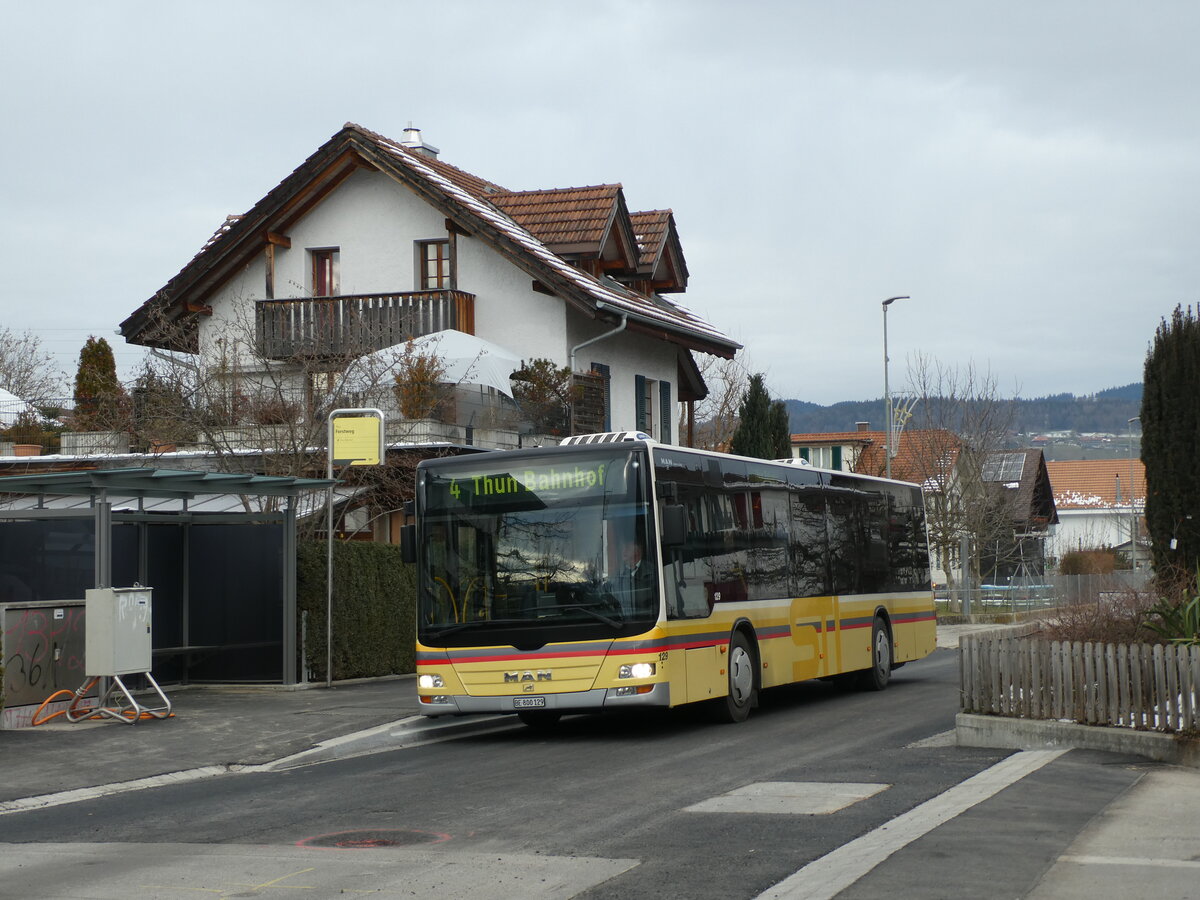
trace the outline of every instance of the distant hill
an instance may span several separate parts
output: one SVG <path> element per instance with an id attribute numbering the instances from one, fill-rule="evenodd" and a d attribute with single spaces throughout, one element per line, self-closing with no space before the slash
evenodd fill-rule
<path id="1" fill-rule="evenodd" d="M 1016 400 L 1015 430 L 1028 434 L 1061 431 L 1124 434 L 1128 427 L 1128 420 L 1140 413 L 1142 383 L 1111 388 L 1090 396 L 1079 397 L 1071 394 Z M 883 398 L 870 401 L 844 401 L 826 407 L 796 399 L 786 401 L 792 433 L 855 431 L 857 421 L 869 422 L 872 430 L 882 430 L 885 422 Z"/>

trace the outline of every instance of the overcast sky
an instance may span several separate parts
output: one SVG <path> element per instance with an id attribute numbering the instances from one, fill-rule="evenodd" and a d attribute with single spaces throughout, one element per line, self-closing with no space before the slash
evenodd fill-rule
<path id="1" fill-rule="evenodd" d="M 774 395 L 825 404 L 883 394 L 883 298 L 908 293 L 887 315 L 892 387 L 903 388 L 912 353 L 990 370 L 1006 395 L 1085 394 L 1140 380 L 1146 349 L 1162 316 L 1197 300 L 1200 142 L 1200 5 L 1193 2 L 749 2 L 511 2 L 227 2 L 82 2 L 7 4 L 0 39 L 0 102 L 5 138 L 0 144 L 0 325 L 35 331 L 71 377 L 87 335 L 107 336 L 127 376 L 141 353 L 113 334 L 119 322 L 181 269 L 228 214 L 244 212 L 349 120 L 398 139 L 410 120 L 449 162 L 514 190 L 621 182 L 631 209 L 673 208 L 690 272 L 684 303 L 739 341 Z"/>

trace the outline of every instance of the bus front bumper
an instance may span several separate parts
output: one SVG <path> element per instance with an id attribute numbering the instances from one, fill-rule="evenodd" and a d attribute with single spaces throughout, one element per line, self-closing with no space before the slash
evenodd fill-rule
<path id="1" fill-rule="evenodd" d="M 420 714 L 427 716 L 477 714 L 498 714 L 545 710 L 567 713 L 575 712 L 586 713 L 607 710 L 639 708 L 664 708 L 670 706 L 670 692 L 668 683 L 650 685 L 650 691 L 619 696 L 616 688 L 601 688 L 577 692 L 478 697 L 463 695 L 441 695 L 441 702 L 429 702 L 436 697 L 419 696 Z"/>

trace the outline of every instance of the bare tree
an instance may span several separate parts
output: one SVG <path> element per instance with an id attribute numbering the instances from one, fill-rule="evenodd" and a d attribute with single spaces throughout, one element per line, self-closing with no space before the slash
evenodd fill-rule
<path id="1" fill-rule="evenodd" d="M 388 443 L 425 442 L 431 439 L 417 428 L 454 416 L 456 384 L 448 383 L 436 349 L 415 348 L 411 340 L 379 350 L 368 333 L 316 323 L 316 339 L 295 341 L 298 351 L 285 356 L 267 348 L 256 331 L 253 303 L 241 304 L 191 352 L 154 350 L 133 390 L 136 438 L 141 449 L 165 449 L 187 443 L 208 452 L 215 468 L 225 471 L 308 477 L 325 475 L 328 415 L 335 409 L 372 407 L 385 412 Z M 366 505 L 372 524 L 393 513 L 410 493 L 415 455 L 391 453 L 384 465 L 336 473 L 343 483 L 356 487 L 356 505 Z M 170 340 L 171 323 L 157 323 L 157 334 L 166 346 L 186 346 L 184 339 Z M 313 528 L 325 527 L 322 517 L 313 517 Z"/>
<path id="2" fill-rule="evenodd" d="M 0 329 L 0 387 L 26 401 L 37 402 L 60 398 L 64 396 L 65 375 L 57 369 L 52 356 L 42 348 L 41 340 L 30 331 L 20 332 L 5 327 Z"/>
<path id="3" fill-rule="evenodd" d="M 706 354 L 697 358 L 697 365 L 708 388 L 708 396 L 695 403 L 694 412 L 695 424 L 695 447 L 702 449 L 727 451 L 739 423 L 738 413 L 741 402 L 749 386 L 750 374 L 743 360 L 738 357 L 728 359 Z M 679 434 L 686 434 L 686 411 L 681 407 L 679 422 Z"/>
<path id="4" fill-rule="evenodd" d="M 964 563 L 974 584 L 979 583 L 982 558 L 989 556 L 996 562 L 1015 553 L 1013 493 L 989 478 L 989 460 L 1005 447 L 1016 414 L 1013 400 L 1003 398 L 993 374 L 970 363 L 964 367 L 949 366 L 920 353 L 909 360 L 909 386 L 916 401 L 903 446 L 908 446 L 903 477 L 920 482 L 925 490 L 930 544 L 938 565 L 952 585 L 956 562 Z M 959 560 L 965 537 L 969 548 L 967 561 Z"/>

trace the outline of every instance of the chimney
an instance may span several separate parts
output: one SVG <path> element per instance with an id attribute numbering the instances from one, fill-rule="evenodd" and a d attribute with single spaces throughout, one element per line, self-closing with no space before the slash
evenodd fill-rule
<path id="1" fill-rule="evenodd" d="M 869 422 L 864 421 L 856 422 L 856 432 L 866 432 L 870 431 Z"/>
<path id="2" fill-rule="evenodd" d="M 437 158 L 440 151 L 435 147 L 424 142 L 419 128 L 414 128 L 410 120 L 408 125 L 404 130 L 405 139 L 401 141 L 401 145 L 416 152 L 433 158 Z"/>

